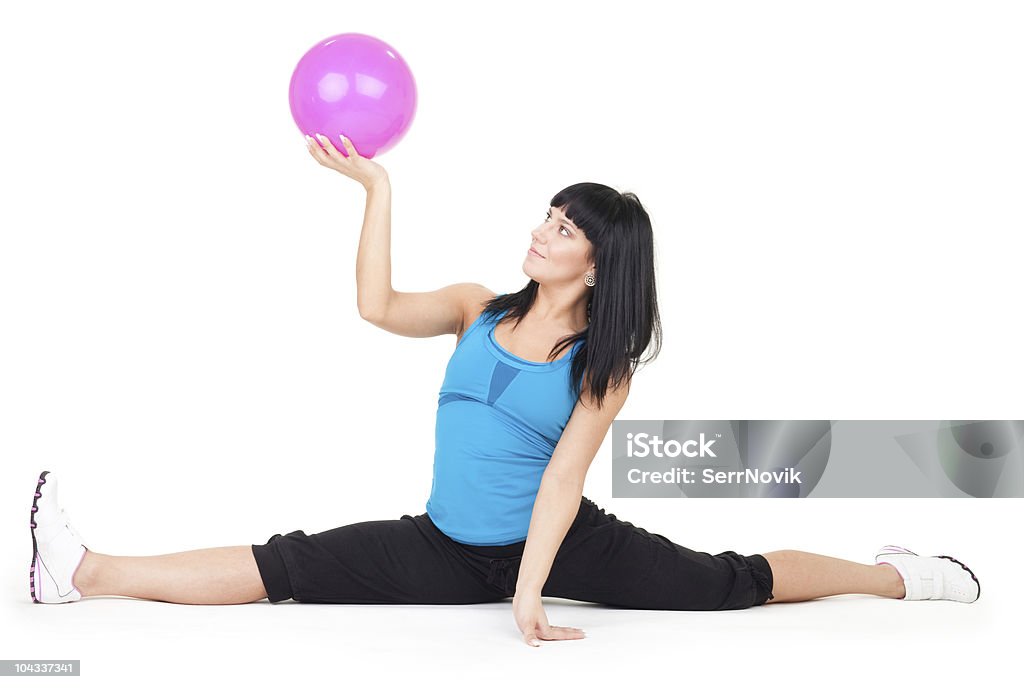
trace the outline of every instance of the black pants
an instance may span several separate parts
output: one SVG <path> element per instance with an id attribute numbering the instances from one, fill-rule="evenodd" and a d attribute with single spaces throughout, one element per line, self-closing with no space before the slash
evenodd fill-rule
<path id="1" fill-rule="evenodd" d="M 403 515 L 400 519 L 355 523 L 308 536 L 302 530 L 272 536 L 266 544 L 251 546 L 270 602 L 292 599 L 305 603 L 386 604 L 470 604 L 499 601 L 514 594 L 525 541 L 503 546 L 475 546 L 458 543 L 442 533 L 425 513 L 418 516 Z M 772 597 L 773 575 L 763 555 L 744 556 L 728 550 L 717 555 L 693 551 L 608 514 L 584 496 L 577 515 L 556 555 L 541 595 L 637 609 L 684 610 L 732 610 L 761 605 Z"/>

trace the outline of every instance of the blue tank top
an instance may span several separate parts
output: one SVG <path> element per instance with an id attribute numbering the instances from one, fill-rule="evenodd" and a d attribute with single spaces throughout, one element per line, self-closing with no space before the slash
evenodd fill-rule
<path id="1" fill-rule="evenodd" d="M 520 358 L 503 349 L 494 338 L 494 327 L 505 313 L 480 315 L 464 333 L 448 363 L 439 395 L 432 488 L 425 510 L 437 527 L 453 540 L 470 545 L 505 545 L 526 540 L 534 502 L 543 474 L 579 397 L 569 387 L 572 358 L 584 341 L 574 343 L 570 352 L 551 362 L 537 363 Z"/>

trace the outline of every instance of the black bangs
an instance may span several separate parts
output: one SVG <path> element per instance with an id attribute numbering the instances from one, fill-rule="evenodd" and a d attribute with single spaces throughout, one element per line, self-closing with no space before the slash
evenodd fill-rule
<path id="1" fill-rule="evenodd" d="M 551 200 L 550 205 L 562 209 L 566 216 L 582 231 L 589 241 L 599 240 L 606 230 L 606 226 L 619 211 L 619 192 L 607 186 L 595 183 L 579 183 L 566 188 L 556 194 Z"/>

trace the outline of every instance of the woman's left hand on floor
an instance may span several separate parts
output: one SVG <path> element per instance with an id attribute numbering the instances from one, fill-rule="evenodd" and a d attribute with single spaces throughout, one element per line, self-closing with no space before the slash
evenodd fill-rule
<path id="1" fill-rule="evenodd" d="M 568 640 L 585 638 L 584 630 L 572 627 L 549 625 L 542 604 L 540 595 L 534 594 L 516 593 L 513 599 L 513 612 L 517 626 L 522 633 L 524 641 L 530 646 L 540 646 L 539 640 Z"/>

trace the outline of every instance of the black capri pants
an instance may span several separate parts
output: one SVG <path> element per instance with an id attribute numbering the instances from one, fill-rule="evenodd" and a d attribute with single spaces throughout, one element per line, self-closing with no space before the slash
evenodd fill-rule
<path id="1" fill-rule="evenodd" d="M 302 530 L 272 536 L 266 544 L 251 546 L 271 604 L 290 599 L 305 603 L 376 604 L 473 604 L 499 601 L 514 595 L 525 541 L 499 546 L 477 546 L 459 543 L 441 532 L 426 513 L 399 519 L 359 522 L 308 536 Z M 767 560 L 760 554 L 745 556 L 729 550 L 715 555 L 693 551 L 615 517 L 585 497 L 557 553 L 541 595 L 635 609 L 682 610 L 732 610 L 761 605 L 772 598 L 773 576 Z"/>

